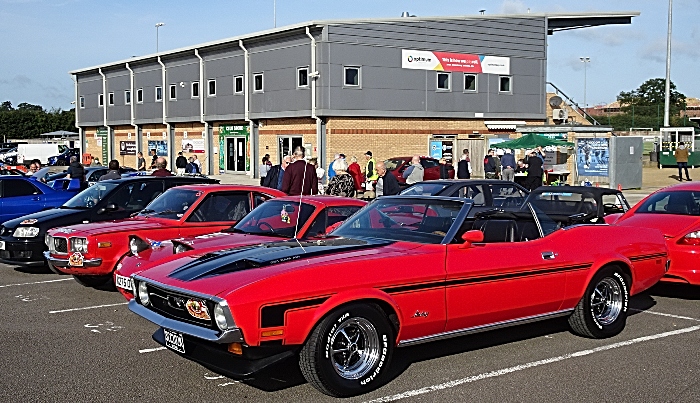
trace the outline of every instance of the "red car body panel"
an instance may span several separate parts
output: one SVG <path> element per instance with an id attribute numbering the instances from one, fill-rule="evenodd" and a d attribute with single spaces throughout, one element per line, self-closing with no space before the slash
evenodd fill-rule
<path id="1" fill-rule="evenodd" d="M 112 274 L 118 262 L 129 250 L 129 235 L 136 235 L 147 241 L 160 241 L 173 238 L 200 235 L 214 232 L 231 227 L 238 221 L 220 221 L 192 222 L 188 220 L 198 207 L 209 195 L 221 193 L 236 192 L 248 192 L 249 205 L 254 206 L 254 195 L 263 195 L 270 198 L 285 195 L 278 190 L 257 186 L 235 185 L 192 185 L 177 187 L 178 191 L 188 190 L 200 192 L 198 198 L 184 213 L 179 219 L 170 219 L 153 216 L 139 216 L 123 220 L 85 224 L 81 224 L 57 228 L 47 231 L 53 237 L 62 237 L 68 239 L 76 237 L 85 237 L 88 241 L 88 252 L 81 254 L 85 261 L 101 259 L 100 264 L 91 266 L 61 266 L 54 263 L 54 267 L 63 273 L 81 276 L 102 276 Z M 73 252 L 62 253 L 51 250 L 50 258 L 67 260 Z M 98 246 L 108 244 L 104 247 Z"/>
<path id="2" fill-rule="evenodd" d="M 399 183 L 405 183 L 406 179 L 402 175 L 404 170 L 410 166 L 412 161 L 413 156 L 407 156 L 403 157 L 397 157 L 389 158 L 389 160 L 402 160 L 402 164 L 397 164 L 397 168 L 388 171 L 396 177 Z M 437 159 L 425 156 L 421 156 L 421 162 L 427 160 L 437 164 L 436 166 L 427 168 L 424 169 L 424 181 L 440 179 L 440 167 Z M 448 174 L 450 179 L 455 178 L 455 170 L 452 165 L 448 165 Z"/>
<path id="3" fill-rule="evenodd" d="M 162 242 L 159 247 L 153 247 L 137 255 L 127 254 L 118 265 L 115 276 L 129 277 L 134 274 L 155 266 L 166 265 L 171 266 L 170 262 L 175 261 L 180 265 L 200 257 L 207 253 L 221 250 L 258 244 L 262 243 L 279 241 L 284 238 L 262 235 L 239 233 L 225 233 L 219 232 L 202 236 L 194 236 L 176 239 L 177 242 L 187 244 L 192 250 L 175 255 L 173 249 L 173 242 L 169 241 Z M 367 202 L 357 199 L 329 196 L 311 196 L 303 198 L 303 202 L 314 206 L 314 211 L 304 224 L 299 227 L 298 238 L 306 238 L 315 235 L 307 233 L 314 221 L 327 207 L 364 207 Z M 133 293 L 117 285 L 117 289 L 129 300 L 133 298 Z M 298 203 L 299 197 L 279 197 L 277 201 L 288 201 Z M 275 228 L 282 223 L 278 222 L 268 222 Z"/>

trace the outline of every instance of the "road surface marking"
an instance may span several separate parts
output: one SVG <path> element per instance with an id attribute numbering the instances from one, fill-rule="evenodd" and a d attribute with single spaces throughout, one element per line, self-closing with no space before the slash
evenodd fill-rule
<path id="1" fill-rule="evenodd" d="M 167 348 L 165 347 L 159 347 L 155 348 L 143 349 L 139 350 L 139 352 L 140 354 L 153 352 L 157 351 L 164 350 Z"/>
<path id="2" fill-rule="evenodd" d="M 99 308 L 117 306 L 124 305 L 128 304 L 128 302 L 124 302 L 122 303 L 110 304 L 94 306 L 67 309 L 63 310 L 49 311 L 49 315 L 50 314 L 69 312 L 83 310 L 95 309 Z"/>
<path id="3" fill-rule="evenodd" d="M 645 310 L 633 309 L 632 308 L 629 310 L 638 312 L 651 314 L 668 317 L 687 320 L 696 321 L 700 322 L 700 319 L 670 314 L 664 313 Z"/>
<path id="4" fill-rule="evenodd" d="M 71 278 L 60 279 L 52 280 L 41 281 L 35 282 L 21 283 L 2 285 L 0 285 L 0 288 L 4 288 L 8 287 L 17 286 L 29 285 L 47 283 L 66 281 L 68 281 L 73 280 L 72 276 Z"/>
<path id="5" fill-rule="evenodd" d="M 481 374 L 422 388 L 409 391 L 368 401 L 365 403 L 373 403 L 390 402 L 406 398 L 425 394 L 437 391 L 456 387 L 461 385 L 499 376 L 557 362 L 589 355 L 599 352 L 614 349 L 639 343 L 663 338 L 696 331 L 700 329 L 700 325 L 633 339 L 586 350 L 576 352 L 542 360 L 532 362 Z"/>

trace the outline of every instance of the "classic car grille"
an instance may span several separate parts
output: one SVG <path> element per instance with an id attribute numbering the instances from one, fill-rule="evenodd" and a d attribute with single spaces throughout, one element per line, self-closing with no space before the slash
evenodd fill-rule
<path id="1" fill-rule="evenodd" d="M 58 253 L 68 253 L 67 238 L 54 237 L 52 238 L 53 244 L 53 250 Z"/>
<path id="2" fill-rule="evenodd" d="M 148 283 L 148 293 L 150 297 L 151 305 L 147 307 L 169 318 L 179 320 L 198 325 L 203 326 L 216 330 L 218 329 L 212 319 L 208 320 L 198 319 L 190 315 L 184 305 L 188 299 L 196 299 L 205 302 L 210 316 L 213 318 L 214 306 L 214 302 L 177 293 L 157 287 Z"/>

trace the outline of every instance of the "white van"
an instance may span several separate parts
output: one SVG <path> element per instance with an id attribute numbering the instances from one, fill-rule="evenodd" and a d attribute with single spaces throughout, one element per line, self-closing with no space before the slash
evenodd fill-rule
<path id="1" fill-rule="evenodd" d="M 35 159 L 39 159 L 42 164 L 48 164 L 48 157 L 60 154 L 66 150 L 67 146 L 60 144 L 18 144 L 17 163 L 20 164 L 27 164 Z"/>

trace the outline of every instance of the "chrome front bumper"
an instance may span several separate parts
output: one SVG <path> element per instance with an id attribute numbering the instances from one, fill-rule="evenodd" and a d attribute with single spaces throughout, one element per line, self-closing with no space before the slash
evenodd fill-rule
<path id="1" fill-rule="evenodd" d="M 83 260 L 83 266 L 73 266 L 69 265 L 69 258 L 56 258 L 51 256 L 49 251 L 45 251 L 44 256 L 49 263 L 55 267 L 61 267 L 76 268 L 78 269 L 84 267 L 99 267 L 102 263 L 102 258 L 92 259 L 87 259 Z"/>

